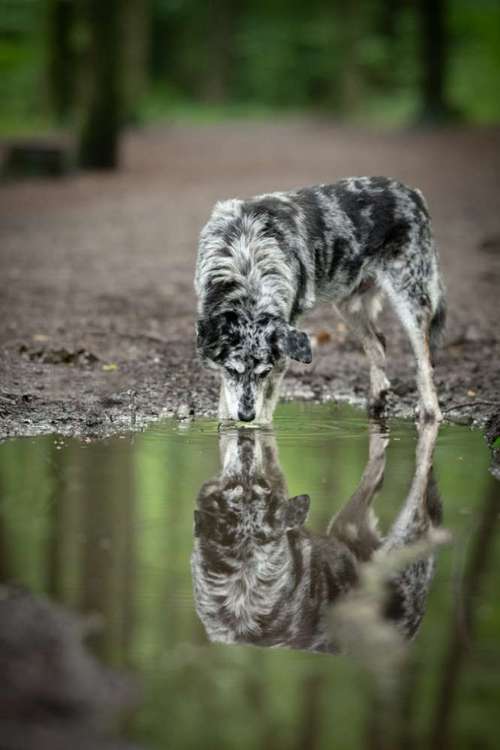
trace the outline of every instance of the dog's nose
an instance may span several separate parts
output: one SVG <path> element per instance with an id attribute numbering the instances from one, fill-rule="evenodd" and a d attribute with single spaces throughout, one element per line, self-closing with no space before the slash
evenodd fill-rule
<path id="1" fill-rule="evenodd" d="M 249 422 L 253 421 L 255 418 L 255 410 L 253 409 L 240 409 L 238 412 L 238 419 L 242 421 Z"/>

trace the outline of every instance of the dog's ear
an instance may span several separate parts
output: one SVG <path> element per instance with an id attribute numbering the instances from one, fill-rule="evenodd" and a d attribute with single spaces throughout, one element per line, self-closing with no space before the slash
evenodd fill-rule
<path id="1" fill-rule="evenodd" d="M 308 335 L 304 332 L 298 330 L 289 325 L 285 320 L 277 318 L 273 318 L 272 323 L 270 340 L 275 356 L 284 355 L 301 362 L 309 364 L 312 360 L 312 351 L 310 341 Z"/>
<path id="2" fill-rule="evenodd" d="M 288 356 L 294 360 L 308 364 L 312 362 L 312 351 L 310 341 L 307 334 L 294 328 L 289 327 L 286 334 L 285 345 L 285 351 Z"/>
<path id="3" fill-rule="evenodd" d="M 305 522 L 309 511 L 310 503 L 310 497 L 307 495 L 299 495 L 289 499 L 286 510 L 285 523 L 287 529 L 295 529 L 301 527 Z"/>

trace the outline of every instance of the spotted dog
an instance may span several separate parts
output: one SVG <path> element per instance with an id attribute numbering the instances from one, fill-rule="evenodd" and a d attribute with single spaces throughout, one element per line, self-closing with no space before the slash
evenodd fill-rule
<path id="1" fill-rule="evenodd" d="M 411 342 L 416 359 L 421 419 L 434 421 L 442 419 L 432 376 L 431 352 L 445 323 L 445 299 L 427 205 L 420 191 L 385 177 L 346 178 L 334 184 L 261 195 L 248 200 L 233 199 L 217 203 L 200 237 L 195 279 L 198 302 L 197 345 L 203 361 L 223 374 L 218 416 L 223 419 L 270 422 L 274 411 L 288 358 L 309 364 L 312 358 L 309 336 L 295 327 L 300 316 L 324 300 L 335 304 L 362 345 L 370 364 L 370 409 L 373 414 L 381 413 L 390 384 L 385 373 L 385 339 L 375 326 L 383 297 L 388 297 Z"/>
<path id="2" fill-rule="evenodd" d="M 346 505 L 334 516 L 325 533 L 315 533 L 304 527 L 310 504 L 307 494 L 288 499 L 286 481 L 280 466 L 273 435 L 245 430 L 221 437 L 222 469 L 219 476 L 205 483 L 199 492 L 195 514 L 195 540 L 192 558 L 192 570 L 196 609 L 210 640 L 217 642 L 286 647 L 333 653 L 343 648 L 330 628 L 330 608 L 358 587 L 362 566 L 377 558 L 383 571 L 387 556 L 425 539 L 430 527 L 439 523 L 441 506 L 431 468 L 437 425 L 431 424 L 422 429 L 417 449 L 417 465 L 412 487 L 397 519 L 385 539 L 379 535 L 371 503 L 383 479 L 387 437 L 374 430 L 370 435 L 369 459 L 358 487 Z M 370 601 L 371 608 L 377 607 L 382 622 L 391 622 L 401 637 L 414 636 L 424 614 L 427 594 L 433 575 L 433 554 L 427 554 L 416 560 L 407 560 L 403 570 L 394 575 L 385 573 L 380 601 Z"/>

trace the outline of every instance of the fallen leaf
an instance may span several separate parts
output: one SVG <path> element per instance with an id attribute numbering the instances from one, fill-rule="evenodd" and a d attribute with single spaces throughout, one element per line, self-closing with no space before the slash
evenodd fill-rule
<path id="1" fill-rule="evenodd" d="M 325 330 L 321 330 L 315 333 L 315 338 L 318 345 L 323 345 L 331 341 L 332 338 L 331 333 Z"/>
<path id="2" fill-rule="evenodd" d="M 118 370 L 118 365 L 115 363 L 107 363 L 109 364 L 105 364 L 102 366 L 102 370 L 106 372 L 112 372 Z"/>

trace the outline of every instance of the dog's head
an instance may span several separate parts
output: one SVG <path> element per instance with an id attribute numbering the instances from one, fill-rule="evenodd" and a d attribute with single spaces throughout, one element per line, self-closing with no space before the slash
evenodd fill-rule
<path id="1" fill-rule="evenodd" d="M 222 374 L 225 401 L 230 418 L 245 421 L 262 420 L 264 403 L 270 397 L 275 386 L 272 375 L 283 371 L 287 357 L 309 364 L 313 358 L 308 335 L 294 328 L 281 318 L 263 314 L 251 318 L 238 311 L 228 311 L 211 318 L 199 319 L 197 326 L 197 346 L 202 358 L 207 364 L 220 370 Z"/>
<path id="2" fill-rule="evenodd" d="M 259 547 L 279 542 L 288 531 L 297 530 L 305 523 L 310 503 L 309 496 L 302 495 L 288 499 L 286 481 L 280 467 L 273 438 L 260 432 L 241 430 L 228 436 L 221 435 L 223 467 L 219 477 L 204 483 L 199 493 L 197 501 L 198 508 L 195 512 L 195 536 L 209 546 L 224 554 L 230 550 L 234 559 L 250 559 Z"/>

